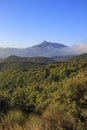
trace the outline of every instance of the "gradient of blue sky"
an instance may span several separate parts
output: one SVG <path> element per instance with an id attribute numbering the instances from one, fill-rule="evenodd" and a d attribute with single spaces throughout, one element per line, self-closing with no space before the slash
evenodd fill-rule
<path id="1" fill-rule="evenodd" d="M 37 44 L 43 41 L 44 40 L 55 42 L 66 43 L 64 44 L 73 45 L 78 44 L 87 40 L 87 0 L 0 0 L 0 47 L 26 47 L 31 46 L 35 44 Z"/>

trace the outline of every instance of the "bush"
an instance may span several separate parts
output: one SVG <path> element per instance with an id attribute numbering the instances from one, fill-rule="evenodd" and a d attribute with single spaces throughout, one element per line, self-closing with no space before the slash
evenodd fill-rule
<path id="1" fill-rule="evenodd" d="M 2 128 L 16 127 L 14 126 L 19 125 L 23 126 L 25 122 L 25 118 L 22 112 L 20 111 L 12 111 L 8 112 L 8 114 L 3 116 L 1 120 L 1 124 Z"/>
<path id="2" fill-rule="evenodd" d="M 72 117 L 61 110 L 62 111 L 58 110 L 58 106 L 55 104 L 51 104 L 43 114 L 43 118 L 45 123 L 45 129 L 53 130 L 51 129 L 57 130 L 55 129 L 62 130 L 74 130 L 74 129 L 76 126 L 75 120 L 72 118 L 74 117 Z"/>
<path id="3" fill-rule="evenodd" d="M 25 127 L 26 125 L 26 130 L 46 130 L 42 127 L 44 126 L 44 122 L 43 122 L 42 118 L 36 115 L 30 115 L 28 120 L 27 121 Z"/>

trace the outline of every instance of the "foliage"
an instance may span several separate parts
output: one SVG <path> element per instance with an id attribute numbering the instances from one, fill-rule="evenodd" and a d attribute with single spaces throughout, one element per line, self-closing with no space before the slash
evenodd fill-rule
<path id="1" fill-rule="evenodd" d="M 67 61 L 57 62 L 47 62 L 43 63 L 39 62 L 33 62 L 27 61 L 27 62 L 23 59 L 23 61 L 20 61 L 21 59 L 16 62 L 1 62 L 0 65 L 0 123 L 1 127 L 3 130 L 9 128 L 11 130 L 14 128 L 14 130 L 20 129 L 18 130 L 26 129 L 33 130 L 37 129 L 38 130 L 43 130 L 47 129 L 52 130 L 52 129 L 57 130 L 55 129 L 64 130 L 86 130 L 87 126 L 87 64 L 86 55 L 83 59 L 79 57 L 79 60 L 77 60 L 77 57 Z"/>

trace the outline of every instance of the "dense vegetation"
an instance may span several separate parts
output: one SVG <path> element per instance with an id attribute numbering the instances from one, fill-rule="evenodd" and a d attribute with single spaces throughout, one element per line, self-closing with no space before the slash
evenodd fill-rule
<path id="1" fill-rule="evenodd" d="M 37 60 L 27 61 L 21 59 L 19 62 L 19 60 L 14 62 L 12 58 L 8 63 L 8 59 L 6 62 L 6 60 L 0 63 L 0 130 L 86 130 L 87 128 L 87 54 L 84 59 L 83 57 L 82 59 L 82 55 L 78 57 L 75 58 L 75 57 L 67 61 L 56 62 L 50 61 L 52 62 L 44 62 L 44 63 Z"/>

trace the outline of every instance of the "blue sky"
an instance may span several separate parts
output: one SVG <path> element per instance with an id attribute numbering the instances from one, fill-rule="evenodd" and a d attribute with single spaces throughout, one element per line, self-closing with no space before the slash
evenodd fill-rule
<path id="1" fill-rule="evenodd" d="M 63 43 L 71 46 L 87 41 L 87 0 L 0 0 L 0 47 L 28 47 L 41 42 L 44 40 L 55 42 Z"/>

